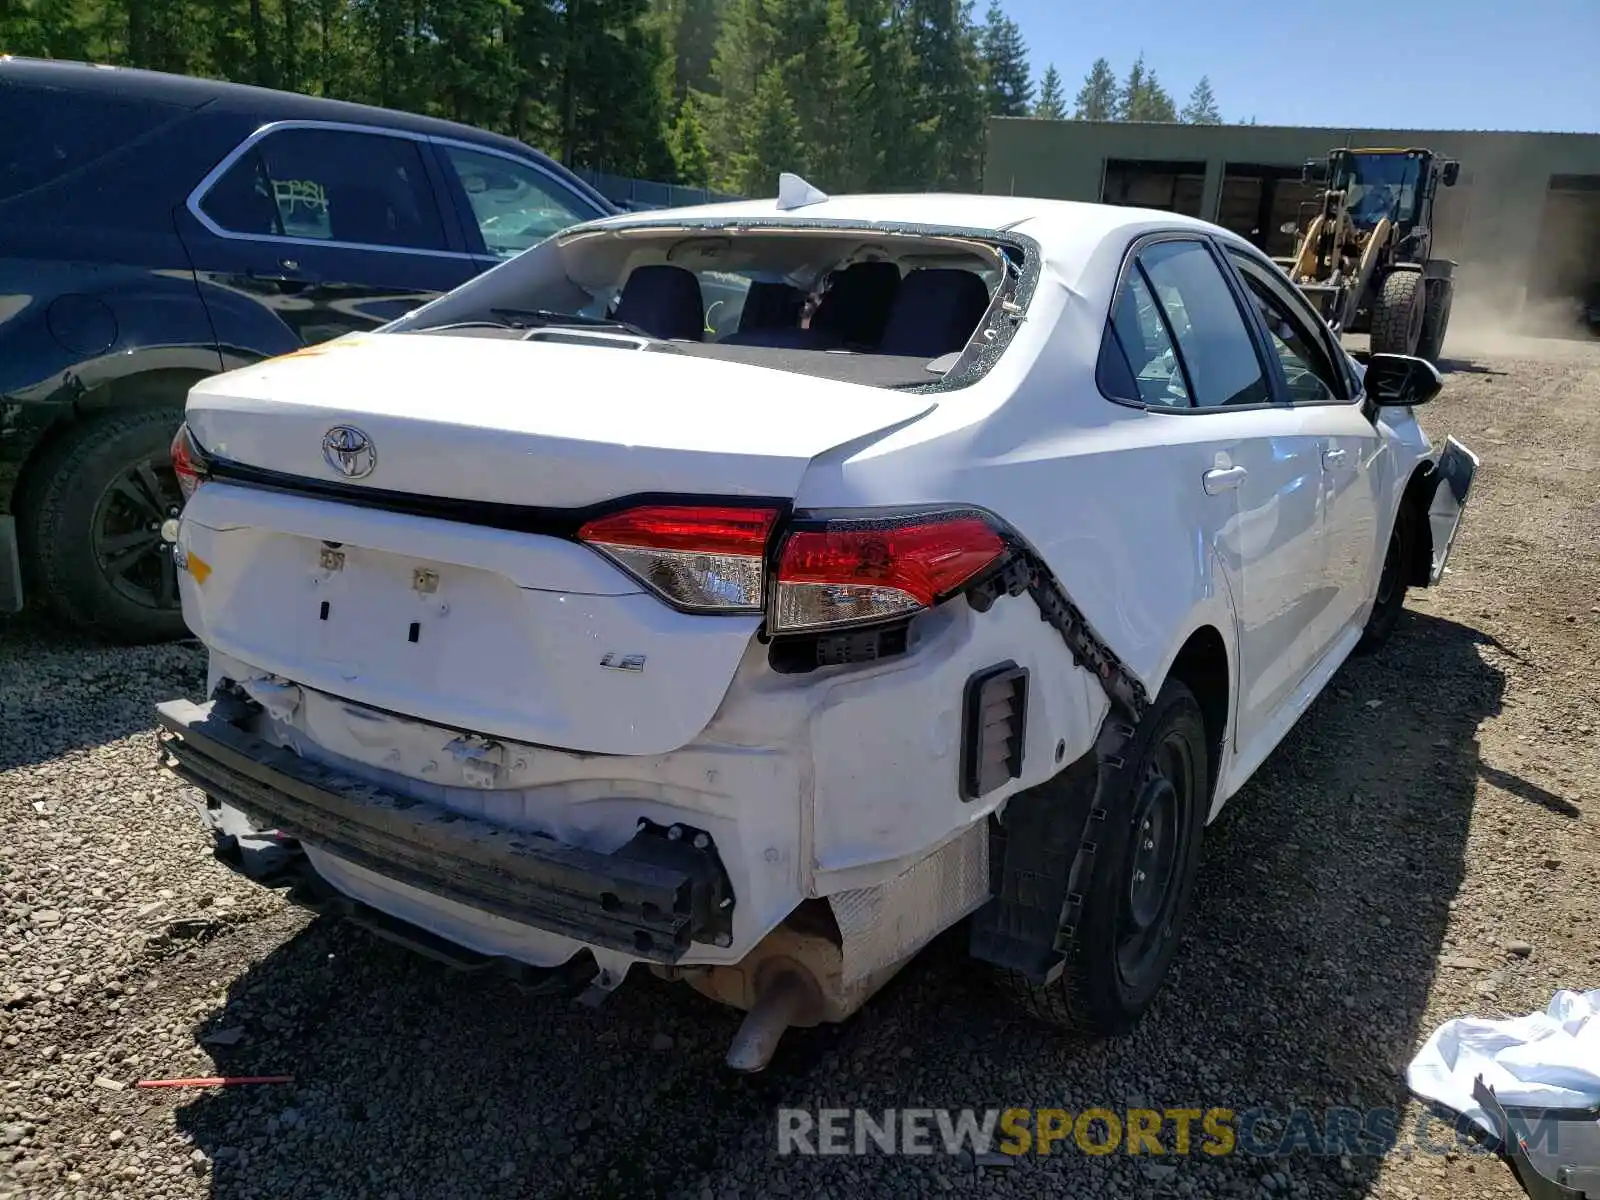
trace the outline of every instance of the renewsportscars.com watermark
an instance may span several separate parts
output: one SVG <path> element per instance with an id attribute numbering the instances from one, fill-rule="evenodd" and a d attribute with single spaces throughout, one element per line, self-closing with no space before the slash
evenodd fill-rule
<path id="1" fill-rule="evenodd" d="M 1321 1156 L 1380 1157 L 1397 1150 L 1431 1154 L 1490 1153 L 1463 1123 L 1453 1127 L 1424 1111 L 1411 1128 L 1403 1128 L 1401 1112 L 1393 1109 L 1311 1108 L 1234 1110 L 1220 1107 L 1126 1108 L 1095 1106 L 1076 1111 L 1055 1108 L 959 1109 L 908 1108 L 874 1110 L 837 1108 L 777 1110 L 777 1150 L 780 1155 L 921 1155 L 969 1153 L 979 1160 L 1079 1152 L 1090 1156 L 1127 1155 L 1279 1158 L 1298 1152 Z M 1525 1128 L 1513 1119 L 1513 1130 L 1527 1144 L 1554 1147 L 1557 1121 L 1547 1120 Z"/>

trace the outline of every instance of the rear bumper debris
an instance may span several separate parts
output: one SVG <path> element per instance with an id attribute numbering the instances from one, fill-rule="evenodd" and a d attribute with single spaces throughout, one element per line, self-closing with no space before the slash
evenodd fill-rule
<path id="1" fill-rule="evenodd" d="M 292 861 L 301 843 L 420 890 L 580 942 L 664 964 L 678 963 L 693 943 L 730 945 L 735 896 L 710 834 L 681 825 L 663 826 L 642 818 L 632 839 L 612 853 L 602 853 L 429 805 L 321 765 L 258 738 L 241 727 L 240 705 L 172 700 L 158 706 L 162 764 L 221 804 L 242 811 L 258 828 L 275 830 Z"/>

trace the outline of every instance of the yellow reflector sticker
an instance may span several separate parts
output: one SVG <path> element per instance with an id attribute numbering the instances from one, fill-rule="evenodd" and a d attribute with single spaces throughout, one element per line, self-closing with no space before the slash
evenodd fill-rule
<path id="1" fill-rule="evenodd" d="M 187 556 L 185 565 L 190 574 L 195 578 L 197 582 L 203 585 L 212 572 L 212 567 L 198 556 L 191 552 Z"/>

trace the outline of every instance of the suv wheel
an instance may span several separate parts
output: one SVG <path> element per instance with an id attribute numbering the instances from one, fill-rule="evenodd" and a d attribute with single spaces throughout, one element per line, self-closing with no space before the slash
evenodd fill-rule
<path id="1" fill-rule="evenodd" d="M 56 442 L 30 472 L 32 478 L 19 524 L 30 589 L 71 625 L 116 642 L 135 643 L 169 640 L 186 635 L 170 548 L 160 535 L 163 522 L 179 513 L 183 499 L 170 463 L 170 443 L 183 417 L 179 409 L 108 413 L 78 425 Z"/>
<path id="2" fill-rule="evenodd" d="M 1198 871 L 1202 834 L 1209 803 L 1209 755 L 1202 714 L 1192 692 L 1179 680 L 1168 680 L 1144 717 L 1111 793 L 1091 801 L 1105 812 L 1078 923 L 1068 946 L 1064 971 L 1052 984 L 1034 985 L 1019 973 L 1006 971 L 1005 980 L 1024 1006 L 1049 1024 L 1097 1036 L 1117 1036 L 1131 1031 L 1157 994 L 1180 940 Z"/>

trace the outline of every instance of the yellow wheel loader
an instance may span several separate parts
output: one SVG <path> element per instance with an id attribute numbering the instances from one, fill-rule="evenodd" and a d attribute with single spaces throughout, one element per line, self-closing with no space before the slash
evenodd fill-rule
<path id="1" fill-rule="evenodd" d="M 1426 149 L 1339 149 L 1331 150 L 1326 160 L 1306 163 L 1304 182 L 1325 185 L 1319 201 L 1305 207 L 1314 208 L 1293 257 L 1277 260 L 1337 333 L 1370 333 L 1372 352 L 1415 355 L 1436 363 L 1444 342 L 1453 296 L 1455 262 L 1432 256 L 1433 202 L 1438 186 L 1455 186 L 1461 166 Z"/>

